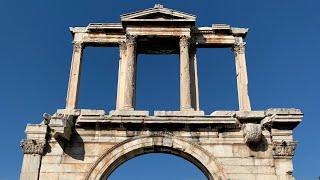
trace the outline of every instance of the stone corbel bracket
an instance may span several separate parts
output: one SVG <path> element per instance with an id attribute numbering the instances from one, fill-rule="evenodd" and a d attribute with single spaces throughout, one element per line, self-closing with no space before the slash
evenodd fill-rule
<path id="1" fill-rule="evenodd" d="M 262 137 L 262 128 L 260 124 L 248 123 L 247 124 L 243 124 L 242 127 L 244 134 L 244 139 L 245 143 L 249 144 L 254 143 L 259 143 L 261 141 Z"/>
<path id="2" fill-rule="evenodd" d="M 98 119 L 105 116 L 105 111 L 103 110 L 80 109 L 66 110 L 68 109 L 58 109 L 56 113 L 52 116 L 44 115 L 44 119 L 50 119 L 45 121 L 49 122 L 48 125 L 50 128 L 50 132 L 53 137 L 57 139 L 58 138 L 62 138 L 67 140 L 70 141 L 71 136 L 73 129 L 74 126 L 79 116 L 84 117 L 98 118 Z"/>
<path id="3" fill-rule="evenodd" d="M 302 121 L 303 113 L 299 109 L 287 108 L 276 108 L 272 109 L 268 109 L 265 111 L 236 111 L 236 117 L 238 121 L 241 125 L 243 130 L 244 135 L 244 139 L 246 143 L 257 143 L 261 141 L 262 135 L 262 131 L 265 129 L 271 132 L 271 136 L 273 137 L 273 140 L 282 142 L 284 139 L 287 144 L 291 144 L 287 147 L 292 147 L 291 145 L 293 141 L 292 136 L 292 130 Z"/>
<path id="4" fill-rule="evenodd" d="M 245 143 L 250 144 L 256 144 L 262 141 L 262 136 L 263 124 L 261 124 L 261 120 L 265 118 L 265 112 L 263 111 L 237 111 L 235 117 L 236 115 L 236 118 L 241 125 L 243 131 L 244 139 Z"/>
<path id="5" fill-rule="evenodd" d="M 72 133 L 72 129 L 74 125 L 74 120 L 79 114 L 77 111 L 69 112 L 62 110 L 58 110 L 55 114 L 51 116 L 49 122 L 48 126 L 50 127 L 50 132 L 52 136 L 56 139 L 61 138 L 65 139 L 68 141 L 69 141 Z"/>

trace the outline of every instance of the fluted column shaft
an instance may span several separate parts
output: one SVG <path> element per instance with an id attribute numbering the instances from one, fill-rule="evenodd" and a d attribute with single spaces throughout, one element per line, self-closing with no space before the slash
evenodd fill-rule
<path id="1" fill-rule="evenodd" d="M 238 96 L 239 106 L 239 110 L 250 111 L 251 109 L 250 101 L 248 93 L 248 80 L 246 63 L 245 52 L 245 43 L 241 37 L 235 37 L 236 39 L 235 43 L 233 47 L 233 51 L 235 55 L 236 72 L 237 82 Z"/>

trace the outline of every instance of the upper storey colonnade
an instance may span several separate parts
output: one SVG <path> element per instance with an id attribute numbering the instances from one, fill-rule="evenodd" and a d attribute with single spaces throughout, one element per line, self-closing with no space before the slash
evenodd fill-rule
<path id="1" fill-rule="evenodd" d="M 197 48 L 231 48 L 235 56 L 235 60 L 237 84 L 239 107 L 239 111 L 250 111 L 251 107 L 248 92 L 248 81 L 245 54 L 245 44 L 244 40 L 248 30 L 247 28 L 237 28 L 224 24 L 214 24 L 210 27 L 196 27 L 196 16 L 189 14 L 165 8 L 161 5 L 154 5 L 156 7 L 127 14 L 121 15 L 121 23 L 94 23 L 84 27 L 74 27 L 70 28 L 74 38 L 73 43 L 73 51 L 66 105 L 67 110 L 77 109 L 81 68 L 82 55 L 85 47 L 91 46 L 118 47 L 120 56 L 119 65 L 116 110 L 112 113 L 117 114 L 132 112 L 136 112 L 135 107 L 137 56 L 139 54 L 180 54 L 180 111 L 186 112 L 195 115 L 204 115 L 199 106 L 198 76 L 196 52 Z"/>

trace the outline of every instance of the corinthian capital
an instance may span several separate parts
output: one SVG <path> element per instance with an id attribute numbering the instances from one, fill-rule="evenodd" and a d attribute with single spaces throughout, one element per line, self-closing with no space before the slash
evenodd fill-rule
<path id="1" fill-rule="evenodd" d="M 126 43 L 129 45 L 135 45 L 136 43 L 137 36 L 135 35 L 131 35 L 127 34 L 126 37 Z"/>
<path id="2" fill-rule="evenodd" d="M 180 44 L 179 42 L 180 46 L 185 47 L 189 46 L 190 42 L 190 37 L 185 35 L 181 35 L 183 36 L 180 36 Z"/>
<path id="3" fill-rule="evenodd" d="M 296 142 L 292 142 L 283 141 L 279 142 L 273 142 L 273 154 L 275 157 L 292 158 L 292 157 L 294 154 L 294 153 L 296 146 L 297 143 Z"/>
<path id="4" fill-rule="evenodd" d="M 73 41 L 74 50 L 77 51 L 81 51 L 84 47 L 83 42 L 77 41 Z"/>
<path id="5" fill-rule="evenodd" d="M 236 54 L 244 54 L 245 52 L 245 47 L 246 43 L 242 41 L 242 39 L 236 37 L 235 40 L 235 42 L 232 48 L 233 52 Z"/>
<path id="6" fill-rule="evenodd" d="M 125 41 L 121 41 L 119 44 L 119 49 L 124 51 L 125 49 L 126 51 L 126 42 Z"/>
<path id="7" fill-rule="evenodd" d="M 22 149 L 24 154 L 36 154 L 43 155 L 44 153 L 44 151 L 46 144 L 45 140 L 36 140 L 30 139 L 26 139 L 22 141 L 21 141 L 20 145 Z"/>

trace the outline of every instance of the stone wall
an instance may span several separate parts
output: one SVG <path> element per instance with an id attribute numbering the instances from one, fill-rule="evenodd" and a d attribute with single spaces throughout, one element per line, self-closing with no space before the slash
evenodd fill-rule
<path id="1" fill-rule="evenodd" d="M 38 125 L 27 125 L 27 139 L 22 144 L 25 155 L 20 179 L 95 179 L 106 178 L 120 164 L 138 155 L 155 152 L 169 153 L 184 158 L 200 168 L 209 179 L 293 179 L 292 174 L 293 169 L 292 158 L 296 143 L 292 137 L 292 130 L 301 120 L 302 114 L 299 110 L 291 109 L 271 109 L 266 111 L 250 111 L 246 112 L 224 111 L 217 111 L 208 116 L 199 116 L 185 117 L 172 115 L 168 116 L 116 116 L 104 115 L 104 111 L 88 110 L 79 110 L 70 115 L 63 115 L 63 110 L 58 111 L 55 115 L 47 117 L 48 121 Z M 43 140 L 47 143 L 41 152 L 35 148 L 26 150 L 24 144 L 33 139 L 32 147 L 42 148 L 34 145 L 37 142 Z M 58 123 L 72 121 L 71 123 Z"/>

